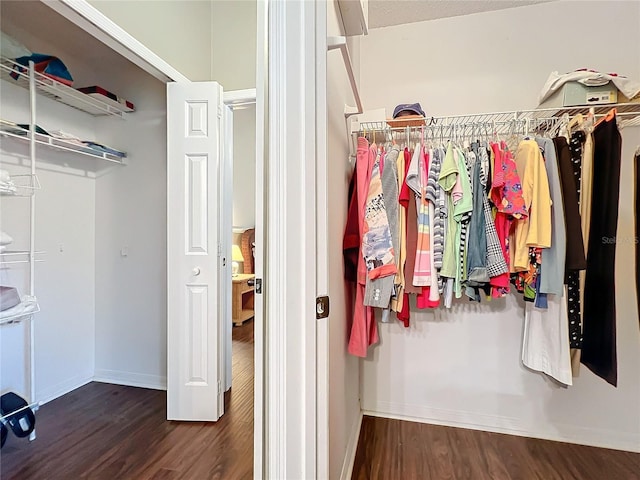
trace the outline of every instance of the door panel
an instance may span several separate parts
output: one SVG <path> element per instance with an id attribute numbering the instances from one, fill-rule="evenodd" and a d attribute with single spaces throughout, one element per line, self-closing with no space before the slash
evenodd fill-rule
<path id="1" fill-rule="evenodd" d="M 221 274 L 219 253 L 220 235 L 218 217 L 220 164 L 222 141 L 221 133 L 222 89 L 216 82 L 189 83 L 168 83 L 167 99 L 168 156 L 167 161 L 168 251 L 168 338 L 167 419 L 174 420 L 215 421 L 223 414 L 223 398 L 220 386 L 220 365 L 222 319 L 219 292 Z"/>

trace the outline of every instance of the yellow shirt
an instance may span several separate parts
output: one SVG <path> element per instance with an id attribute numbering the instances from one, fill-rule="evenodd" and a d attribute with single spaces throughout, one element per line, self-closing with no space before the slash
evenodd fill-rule
<path id="1" fill-rule="evenodd" d="M 551 244 L 551 200 L 548 179 L 542 155 L 536 141 L 531 139 L 521 141 L 516 151 L 515 160 L 517 171 L 521 181 L 523 198 L 529 214 L 527 218 L 517 220 L 511 246 L 513 271 L 527 270 L 529 263 L 529 247 L 549 248 Z"/>

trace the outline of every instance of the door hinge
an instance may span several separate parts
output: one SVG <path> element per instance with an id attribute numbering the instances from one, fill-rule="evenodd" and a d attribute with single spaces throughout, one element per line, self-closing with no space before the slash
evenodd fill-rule
<path id="1" fill-rule="evenodd" d="M 262 279 L 258 278 L 256 278 L 255 281 L 255 294 L 262 294 Z"/>
<path id="2" fill-rule="evenodd" d="M 219 244 L 217 246 L 217 253 L 218 257 L 221 257 L 222 255 L 222 246 L 223 245 Z"/>
<path id="3" fill-rule="evenodd" d="M 217 384 L 217 392 L 219 396 L 222 392 L 221 381 L 218 381 Z"/>
<path id="4" fill-rule="evenodd" d="M 222 117 L 222 106 L 220 105 L 218 105 L 218 118 L 221 119 Z"/>
<path id="5" fill-rule="evenodd" d="M 316 318 L 318 319 L 327 318 L 329 315 L 329 296 L 321 296 L 316 298 Z"/>

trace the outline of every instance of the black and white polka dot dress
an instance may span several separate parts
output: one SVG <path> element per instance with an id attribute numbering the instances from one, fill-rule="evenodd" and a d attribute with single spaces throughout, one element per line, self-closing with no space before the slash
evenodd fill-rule
<path id="1" fill-rule="evenodd" d="M 568 293 L 567 300 L 569 328 L 570 349 L 581 349 L 582 345 L 582 320 L 580 298 L 579 270 L 570 270 L 567 276 L 567 285 Z M 569 144 L 571 155 L 571 160 L 577 192 L 578 202 L 580 197 L 580 191 L 582 167 L 582 160 L 583 146 L 586 139 L 586 134 L 582 131 L 577 131 L 572 134 Z"/>

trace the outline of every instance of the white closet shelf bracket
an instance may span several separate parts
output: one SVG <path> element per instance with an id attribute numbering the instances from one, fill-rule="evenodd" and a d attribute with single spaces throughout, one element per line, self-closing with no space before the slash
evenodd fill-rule
<path id="1" fill-rule="evenodd" d="M 327 38 L 327 47 L 329 51 L 336 49 L 340 49 L 341 51 L 345 66 L 356 104 L 357 111 L 351 111 L 345 114 L 346 117 L 356 114 L 360 114 L 364 112 L 354 72 L 353 67 L 348 49 L 346 36 L 332 36 Z"/>

